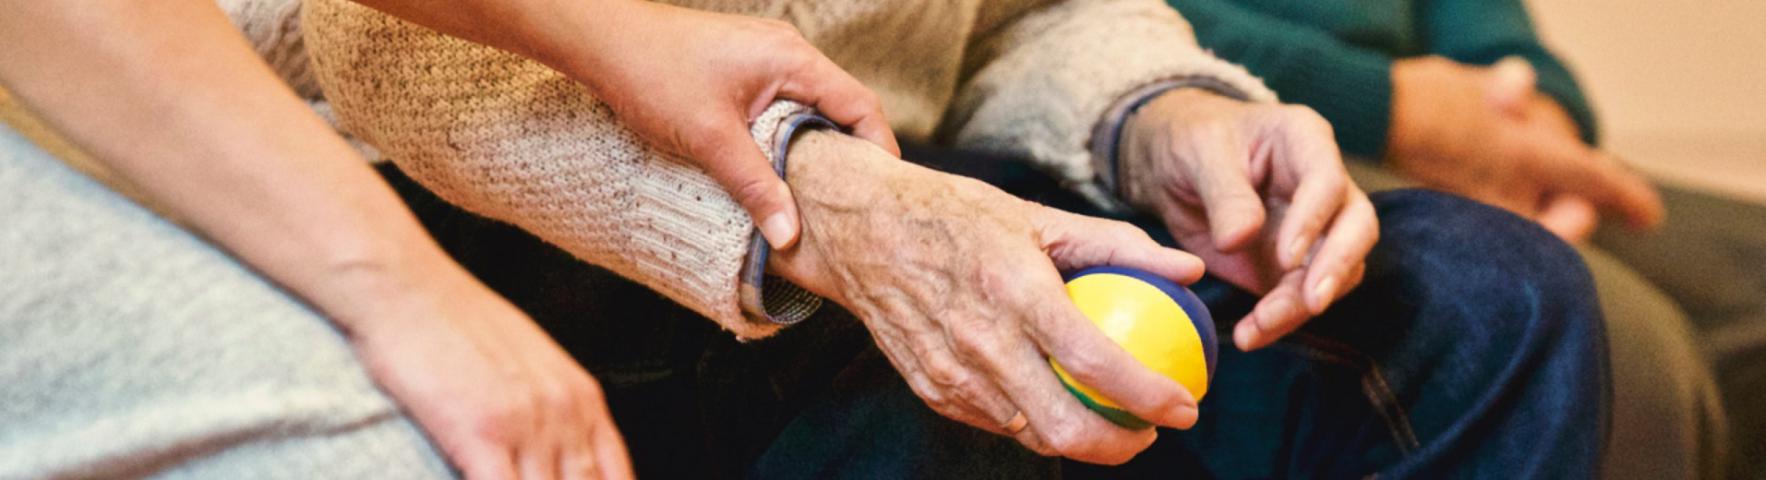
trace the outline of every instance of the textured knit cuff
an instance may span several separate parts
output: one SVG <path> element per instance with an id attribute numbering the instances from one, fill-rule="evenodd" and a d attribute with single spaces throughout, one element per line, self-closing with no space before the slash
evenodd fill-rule
<path id="1" fill-rule="evenodd" d="M 757 228 L 752 235 L 749 252 L 740 275 L 739 302 L 744 315 L 752 322 L 789 325 L 802 321 L 816 312 L 824 302 L 822 298 L 782 278 L 764 273 L 772 249 Z M 813 113 L 801 112 L 792 114 L 780 122 L 771 140 L 771 160 L 775 171 L 781 178 L 785 178 L 790 142 L 798 132 L 820 128 L 839 129 L 836 125 L 825 117 Z"/>
<path id="2" fill-rule="evenodd" d="M 1181 88 L 1199 88 L 1245 102 L 1248 98 L 1247 94 L 1225 82 L 1211 77 L 1182 77 L 1153 83 L 1137 89 L 1124 96 L 1109 108 L 1094 129 L 1090 144 L 1094 167 L 1103 189 L 1119 201 L 1113 208 L 1126 209 L 1126 205 L 1120 202 L 1121 197 L 1119 173 L 1119 160 L 1121 135 L 1129 119 L 1145 105 L 1164 93 Z"/>

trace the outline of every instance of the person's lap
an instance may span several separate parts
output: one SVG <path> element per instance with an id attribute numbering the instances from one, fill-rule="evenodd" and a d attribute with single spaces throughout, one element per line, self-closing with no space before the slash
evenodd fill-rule
<path id="1" fill-rule="evenodd" d="M 1757 398 L 1766 391 L 1766 205 L 1741 202 L 1674 186 L 1661 186 L 1660 191 L 1669 216 L 1657 232 L 1632 233 L 1609 225 L 1596 232 L 1592 242 L 1641 274 L 1684 308 L 1723 398 L 1728 417 L 1732 464 L 1730 474 L 1742 478 L 1766 479 L 1766 404 Z"/>
<path id="2" fill-rule="evenodd" d="M 1766 292 L 1766 270 L 1746 267 L 1745 259 L 1724 257 L 1727 251 L 1766 254 L 1766 242 L 1742 243 L 1720 240 L 1766 236 L 1766 208 L 1752 208 L 1670 187 L 1662 190 L 1671 214 L 1662 231 L 1644 236 L 1609 227 L 1599 231 L 1594 245 L 1578 248 L 1592 273 L 1606 319 L 1614 381 L 1613 428 L 1604 469 L 1607 478 L 1721 478 L 1723 473 L 1729 426 L 1712 368 L 1700 350 L 1745 352 L 1749 342 L 1730 341 L 1727 348 L 1693 340 L 1725 334 L 1697 335 L 1707 324 L 1766 327 L 1766 296 L 1751 292 Z M 1364 189 L 1374 192 L 1409 187 L 1415 184 L 1359 158 L 1347 163 L 1352 176 Z M 1709 281 L 1715 277 L 1748 280 L 1737 283 Z M 1729 218 L 1740 218 L 1740 228 L 1727 228 Z M 1754 344 L 1754 348 L 1766 348 L 1766 338 Z M 1766 358 L 1766 353 L 1756 349 L 1754 359 Z M 1751 217 L 1731 211 L 1752 210 Z M 1764 386 L 1740 391 L 1766 391 Z M 1746 355 L 1732 355 L 1728 358 L 1746 359 Z M 1730 321 L 1751 316 L 1752 321 Z M 1744 371 L 1748 363 L 1735 362 Z M 1766 360 L 1753 362 L 1766 368 Z M 1727 246 L 1702 245 L 1716 242 Z"/>
<path id="3" fill-rule="evenodd" d="M 324 319 L 206 243 L 60 163 L 5 127 L 0 125 L 0 369 L 0 478 L 136 478 L 449 478 L 452 474 L 424 437 L 372 383 L 339 333 Z"/>
<path id="4" fill-rule="evenodd" d="M 117 473 L 230 474 L 268 468 L 284 474 L 336 476 L 404 468 L 413 475 L 442 476 L 449 474 L 420 434 L 364 376 L 340 336 L 326 322 L 211 247 L 35 152 L 7 165 L 4 178 L 23 201 L 8 203 L 7 225 L 30 225 L 0 239 L 19 263 L 50 270 L 7 272 L 7 341 L 77 353 L 16 377 L 33 397 L 5 402 L 17 414 L 51 430 L 117 412 L 110 425 L 153 435 L 134 444 L 115 434 L 72 451 L 72 460 L 31 450 L 31 462 L 0 462 L 42 468 L 122 468 Z M 939 418 L 916 399 L 872 347 L 862 326 L 835 308 L 769 341 L 742 344 L 651 292 L 571 258 L 516 230 L 452 210 L 388 172 L 433 232 L 462 262 L 536 317 L 601 379 L 642 474 L 824 475 L 836 470 L 847 475 L 921 476 L 933 474 L 1054 475 L 1056 465 L 1010 442 Z M 1513 400 L 1482 388 L 1502 381 L 1431 381 L 1438 368 L 1419 368 L 1423 374 L 1370 366 L 1408 348 L 1426 357 L 1501 351 L 1429 343 L 1466 344 L 1455 335 L 1417 335 L 1423 324 L 1387 323 L 1399 292 L 1377 291 L 1388 269 L 1370 266 L 1369 286 L 1305 331 L 1322 342 L 1296 342 L 1224 362 L 1202 426 L 1192 433 L 1168 434 L 1145 468 L 1201 468 L 1220 474 L 1255 473 L 1221 469 L 1263 453 L 1279 456 L 1262 463 L 1318 472 L 1349 472 L 1432 454 L 1403 451 L 1444 447 L 1433 436 L 1474 436 L 1432 423 L 1463 421 L 1467 415 L 1414 410 L 1394 416 L 1394 403 L 1368 404 L 1367 378 L 1381 378 L 1398 407 L 1466 408 L 1444 401 L 1411 401 L 1431 396 Z M 1217 284 L 1200 287 L 1226 319 L 1249 304 L 1250 296 Z M 1549 428 L 1550 419 L 1518 415 L 1481 418 L 1491 424 L 1521 423 L 1539 432 L 1599 432 L 1594 428 Z M 120 378 L 147 383 L 149 395 L 91 395 Z M 1576 364 L 1577 349 L 1529 350 L 1585 374 L 1599 367 Z M 139 409 L 158 397 L 166 404 L 228 406 L 178 414 Z M 85 439 L 90 430 L 70 437 L 10 438 L 5 443 L 35 447 L 55 438 Z M 1489 301 L 1481 305 L 1418 302 L 1453 309 L 1505 308 L 1514 302 Z M 1309 441 L 1360 454 L 1339 457 L 1293 444 Z M 1441 196 L 1379 202 L 1388 209 L 1442 200 Z M 1565 395 L 1513 392 L 1528 398 L 1589 399 L 1572 387 Z M 1327 401 L 1281 404 L 1270 391 Z M 218 427 L 206 420 L 226 411 L 244 412 Z M 32 277 L 104 280 L 60 285 Z M 73 307 L 48 324 L 31 318 Z M 1299 415 L 1308 431 L 1283 430 Z M 92 398 L 124 403 L 93 409 Z M 5 151 L 30 150 L 13 137 Z M 26 458 L 10 445 L 0 458 Z M 1526 332 L 1563 336 L 1514 322 Z M 1560 415 L 1555 419 L 1588 421 L 1589 415 Z M 34 350 L 7 347 L 6 356 Z M 1566 344 L 1589 350 L 1599 342 Z M 1554 364 L 1526 355 L 1535 366 Z M 1059 188 L 1037 192 L 1060 197 Z"/>
<path id="5" fill-rule="evenodd" d="M 1591 471 L 1602 424 L 1604 347 L 1592 304 L 1541 299 L 1542 288 L 1587 288 L 1582 268 L 1564 248 L 1486 250 L 1451 248 L 1452 243 L 1552 245 L 1542 231 L 1465 201 L 1432 194 L 1408 193 L 1381 198 L 1382 213 L 1409 217 L 1386 235 L 1388 242 L 1411 243 L 1413 248 L 1382 248 L 1370 265 L 1369 284 L 1305 330 L 1303 340 L 1254 354 L 1228 354 L 1196 432 L 1167 435 L 1142 468 L 1177 471 L 1193 468 L 1228 476 L 1363 474 L 1381 466 L 1406 465 L 1412 474 L 1439 475 L 1486 454 L 1551 459 L 1544 467 Z M 451 253 L 536 318 L 601 379 L 641 474 L 779 477 L 960 475 L 966 471 L 1026 477 L 1055 473 L 1054 464 L 1000 438 L 942 419 L 918 401 L 870 344 L 869 335 L 853 318 L 832 307 L 774 338 L 742 345 L 701 318 L 603 270 L 582 264 L 516 229 L 464 214 L 439 201 L 388 166 L 382 170 Z M 1044 177 L 1019 167 L 934 152 L 911 152 L 910 157 L 942 169 L 984 178 L 1037 201 L 1084 210 Z M 1241 316 L 1254 297 L 1216 282 L 1198 287 L 1225 319 Z M 1532 433 L 1525 451 L 1511 449 L 1521 443 L 1493 441 L 1491 434 Z M 1515 412 L 1517 406 L 1570 401 L 1549 411 Z M 1454 226 L 1440 220 L 1442 210 L 1470 212 Z M 1474 229 L 1499 237 L 1490 243 L 1462 237 Z M 1453 273 L 1411 268 L 1420 262 L 1453 268 Z M 1533 270 L 1479 270 L 1480 264 Z"/>

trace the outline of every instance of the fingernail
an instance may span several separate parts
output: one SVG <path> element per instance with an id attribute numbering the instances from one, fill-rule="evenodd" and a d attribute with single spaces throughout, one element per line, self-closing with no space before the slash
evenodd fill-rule
<path id="1" fill-rule="evenodd" d="M 1194 405 L 1181 405 L 1169 411 L 1163 425 L 1168 427 L 1175 428 L 1186 429 L 1194 425 L 1199 416 L 1199 413 Z"/>
<path id="2" fill-rule="evenodd" d="M 1313 315 L 1321 314 L 1329 305 L 1333 301 L 1336 294 L 1337 280 L 1335 276 L 1327 276 L 1317 284 L 1312 291 L 1311 310 Z"/>
<path id="3" fill-rule="evenodd" d="M 770 215 L 762 222 L 761 233 L 771 247 L 775 249 L 784 249 L 789 247 L 793 240 L 793 225 L 785 213 L 781 212 Z"/>
<path id="4" fill-rule="evenodd" d="M 1235 327 L 1233 336 L 1234 344 L 1243 351 L 1248 351 L 1252 349 L 1250 347 L 1258 328 L 1254 325 L 1255 320 L 1247 316 L 1245 319 L 1240 320 L 1239 324 Z"/>
<path id="5" fill-rule="evenodd" d="M 1311 241 L 1306 236 L 1302 235 L 1291 241 L 1287 249 L 1288 255 L 1288 268 L 1297 268 L 1304 265 L 1304 259 Z"/>

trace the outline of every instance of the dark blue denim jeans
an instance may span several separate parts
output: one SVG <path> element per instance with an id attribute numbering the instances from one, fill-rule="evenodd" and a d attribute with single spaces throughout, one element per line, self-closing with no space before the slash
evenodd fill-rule
<path id="1" fill-rule="evenodd" d="M 941 418 L 920 402 L 871 343 L 869 333 L 849 314 L 833 307 L 771 339 L 740 344 L 698 316 L 626 280 L 582 262 L 516 229 L 458 211 L 387 167 L 386 175 L 451 255 L 530 314 L 601 380 L 641 477 L 868 478 L 1120 478 L 1197 476 L 1231 478 L 1354 478 L 1358 477 L 1581 478 L 1596 477 L 1610 395 L 1602 321 L 1587 272 L 1572 249 L 1523 219 L 1465 200 L 1430 192 L 1406 191 L 1376 195 L 1382 239 L 1369 258 L 1365 283 L 1320 317 L 1272 347 L 1248 354 L 1223 344 L 1216 377 L 1196 427 L 1188 431 L 1162 430 L 1159 442 L 1125 466 L 1105 468 L 1043 458 L 999 437 Z M 907 156 L 932 167 L 982 179 L 1020 196 L 1083 213 L 1097 213 L 1041 175 L 1011 160 L 920 149 Z M 1194 287 L 1221 322 L 1222 340 L 1257 299 L 1251 294 L 1209 277 Z M 1155 237 L 1170 241 L 1158 225 L 1142 222 Z"/>

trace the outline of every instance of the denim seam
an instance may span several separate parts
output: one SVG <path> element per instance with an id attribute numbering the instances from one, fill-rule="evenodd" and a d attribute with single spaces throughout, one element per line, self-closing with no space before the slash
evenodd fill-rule
<path id="1" fill-rule="evenodd" d="M 1316 359 L 1362 369 L 1361 383 L 1364 396 L 1373 408 L 1384 420 L 1389 432 L 1404 454 L 1409 455 L 1420 448 L 1420 442 L 1408 420 L 1409 414 L 1397 400 L 1378 363 L 1369 356 L 1350 346 L 1311 334 L 1295 333 L 1291 342 L 1285 342 L 1303 354 Z"/>

